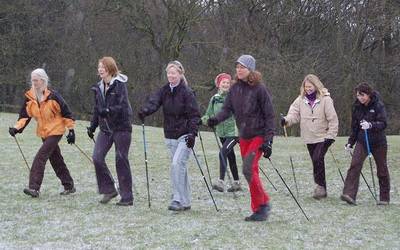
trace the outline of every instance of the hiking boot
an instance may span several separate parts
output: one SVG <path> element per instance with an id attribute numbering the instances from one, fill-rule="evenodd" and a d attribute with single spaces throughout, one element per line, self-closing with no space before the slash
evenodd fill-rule
<path id="1" fill-rule="evenodd" d="M 118 206 L 132 206 L 133 204 L 133 200 L 129 200 L 125 201 L 122 199 L 115 204 Z"/>
<path id="2" fill-rule="evenodd" d="M 118 192 L 117 191 L 113 191 L 113 192 L 108 194 L 104 194 L 102 200 L 101 198 L 100 203 L 105 204 L 107 203 L 112 199 L 118 195 Z"/>
<path id="3" fill-rule="evenodd" d="M 242 190 L 239 180 L 235 180 L 235 182 L 234 180 L 230 188 L 227 189 L 228 192 L 231 192 L 242 191 Z"/>
<path id="4" fill-rule="evenodd" d="M 60 192 L 60 195 L 68 195 L 76 192 L 76 190 L 73 186 L 71 189 L 65 189 L 64 191 Z"/>
<path id="5" fill-rule="evenodd" d="M 26 188 L 22 191 L 25 193 L 25 194 L 30 196 L 34 198 L 40 197 L 39 196 L 39 191 L 34 189 Z"/>
<path id="6" fill-rule="evenodd" d="M 389 205 L 389 201 L 381 201 L 377 202 L 377 205 L 385 206 Z"/>
<path id="7" fill-rule="evenodd" d="M 184 207 L 179 203 L 181 202 L 176 201 L 172 201 L 170 205 L 168 206 L 168 210 L 175 211 L 180 211 L 184 210 Z"/>
<path id="8" fill-rule="evenodd" d="M 348 204 L 352 205 L 356 205 L 356 204 L 355 200 L 348 195 L 346 194 L 342 194 L 340 197 L 340 198 L 342 201 L 346 201 Z"/>
<path id="9" fill-rule="evenodd" d="M 183 209 L 184 211 L 192 209 L 191 208 L 191 206 L 183 206 Z"/>
<path id="10" fill-rule="evenodd" d="M 224 192 L 225 185 L 224 184 L 224 180 L 219 179 L 215 185 L 214 183 L 212 187 L 215 191 L 216 190 L 220 192 Z"/>
<path id="11" fill-rule="evenodd" d="M 323 186 L 317 185 L 316 186 L 314 190 L 313 198 L 318 200 L 324 198 L 328 197 L 327 196 L 327 194 L 326 190 Z"/>
<path id="12" fill-rule="evenodd" d="M 268 204 L 264 205 L 261 205 L 258 210 L 251 215 L 247 217 L 245 217 L 245 221 L 264 221 L 268 218 L 271 208 L 272 207 Z"/>

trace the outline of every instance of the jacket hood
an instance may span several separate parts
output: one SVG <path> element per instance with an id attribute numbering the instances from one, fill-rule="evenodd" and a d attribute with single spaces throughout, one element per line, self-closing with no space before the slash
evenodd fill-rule
<path id="1" fill-rule="evenodd" d="M 322 90 L 321 88 L 322 95 L 325 96 L 330 96 L 330 93 L 327 88 L 323 88 Z"/>
<path id="2" fill-rule="evenodd" d="M 126 83 L 128 81 L 128 77 L 126 75 L 119 73 L 116 77 L 112 78 L 110 84 L 111 84 L 116 80 L 120 81 L 121 82 Z"/>
<path id="3" fill-rule="evenodd" d="M 128 81 L 128 77 L 126 75 L 119 73 L 119 74 L 111 79 L 110 84 L 111 85 L 113 84 L 115 80 L 117 80 L 123 83 L 126 83 Z M 103 84 L 103 80 L 101 80 L 96 84 L 99 86 L 101 86 Z"/>

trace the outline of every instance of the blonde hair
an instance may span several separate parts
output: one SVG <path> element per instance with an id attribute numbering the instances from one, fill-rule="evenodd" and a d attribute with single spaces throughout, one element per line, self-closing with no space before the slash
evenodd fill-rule
<path id="1" fill-rule="evenodd" d="M 185 70 L 183 66 L 179 61 L 176 60 L 174 61 L 169 62 L 165 70 L 167 71 L 171 68 L 175 68 L 180 74 L 181 75 L 181 79 L 183 80 L 186 85 L 188 85 L 187 79 L 186 78 L 184 74 L 185 74 Z"/>
<path id="2" fill-rule="evenodd" d="M 317 76 L 313 74 L 309 74 L 305 76 L 305 77 L 300 88 L 300 96 L 303 97 L 305 96 L 305 83 L 308 82 L 312 84 L 315 88 L 317 92 L 317 98 L 323 96 L 328 92 L 326 88 L 325 88 L 323 84 Z"/>

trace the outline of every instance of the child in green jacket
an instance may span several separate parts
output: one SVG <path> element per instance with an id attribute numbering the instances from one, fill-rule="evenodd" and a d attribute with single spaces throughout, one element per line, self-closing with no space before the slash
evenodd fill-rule
<path id="1" fill-rule="evenodd" d="M 226 191 L 231 192 L 240 191 L 241 189 L 236 161 L 236 157 L 233 148 L 238 142 L 238 135 L 234 117 L 233 116 L 216 126 L 216 132 L 222 144 L 222 147 L 219 154 L 220 162 L 220 176 L 218 182 L 212 188 L 220 192 L 224 192 L 225 186 L 224 181 L 227 165 L 227 159 L 228 159 L 231 172 L 234 180 L 231 187 Z M 221 73 L 216 77 L 215 82 L 216 86 L 218 89 L 218 93 L 211 98 L 205 115 L 201 118 L 203 124 L 207 124 L 209 117 L 214 117 L 221 109 L 228 92 L 231 85 L 231 76 L 226 73 Z"/>

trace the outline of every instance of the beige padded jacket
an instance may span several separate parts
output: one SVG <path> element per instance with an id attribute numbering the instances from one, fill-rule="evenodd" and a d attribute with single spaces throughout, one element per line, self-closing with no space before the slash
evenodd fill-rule
<path id="1" fill-rule="evenodd" d="M 288 126 L 301 122 L 300 123 L 301 136 L 306 144 L 312 144 L 322 142 L 326 139 L 334 139 L 337 135 L 339 122 L 334 106 L 333 101 L 330 96 L 329 92 L 326 91 L 322 97 L 317 98 L 312 107 L 309 103 L 308 98 L 300 96 L 291 104 L 287 115 L 285 118 Z"/>

